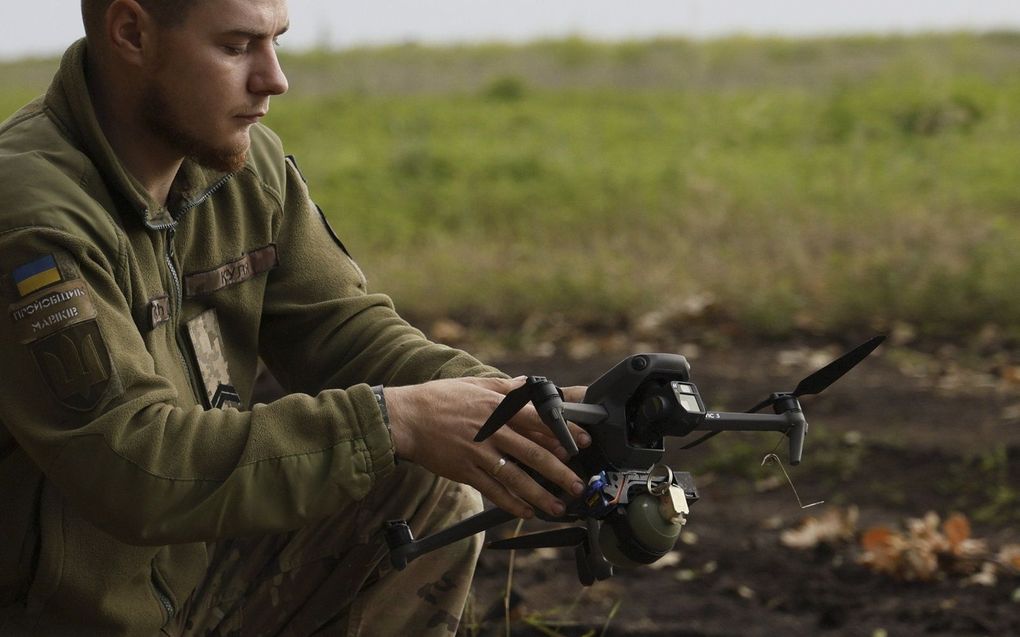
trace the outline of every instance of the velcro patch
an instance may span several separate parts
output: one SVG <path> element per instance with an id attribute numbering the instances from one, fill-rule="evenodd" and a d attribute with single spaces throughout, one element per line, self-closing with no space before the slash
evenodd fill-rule
<path id="1" fill-rule="evenodd" d="M 220 383 L 210 400 L 212 407 L 218 409 L 233 408 L 238 409 L 241 404 L 241 399 L 236 389 L 231 385 Z"/>
<path id="2" fill-rule="evenodd" d="M 82 279 L 74 279 L 57 285 L 53 285 L 23 300 L 9 306 L 16 338 L 23 344 L 29 344 L 63 329 L 96 317 L 96 311 L 87 287 Z"/>
<path id="3" fill-rule="evenodd" d="M 215 309 L 209 309 L 187 322 L 187 331 L 206 394 L 205 398 L 209 406 L 215 408 L 241 408 L 241 400 L 231 380 L 224 349 L 223 339 Z"/>
<path id="4" fill-rule="evenodd" d="M 53 255 L 48 254 L 15 268 L 12 274 L 12 279 L 17 289 L 19 296 L 24 297 L 40 289 L 61 281 L 62 276 Z"/>
<path id="5" fill-rule="evenodd" d="M 109 385 L 111 374 L 111 366 L 107 348 L 96 321 L 91 321 L 75 324 L 33 344 L 30 348 L 46 383 L 59 401 L 67 407 L 81 411 L 89 411 L 95 408 Z"/>
<path id="6" fill-rule="evenodd" d="M 184 281 L 185 293 L 188 298 L 213 292 L 228 286 L 247 281 L 259 274 L 275 268 L 279 263 L 277 249 L 274 243 L 250 252 L 236 260 L 209 271 L 185 275 Z"/>
<path id="7" fill-rule="evenodd" d="M 150 300 L 146 306 L 148 323 L 148 327 L 150 331 L 170 321 L 170 307 L 168 295 L 164 294 Z"/>

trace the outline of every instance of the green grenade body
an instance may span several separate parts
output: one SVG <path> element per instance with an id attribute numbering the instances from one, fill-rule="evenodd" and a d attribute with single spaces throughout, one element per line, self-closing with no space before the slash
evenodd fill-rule
<path id="1" fill-rule="evenodd" d="M 627 505 L 625 518 L 602 524 L 599 534 L 599 546 L 606 559 L 615 566 L 625 567 L 649 564 L 656 561 L 673 547 L 683 526 L 682 522 L 666 520 L 660 511 L 660 500 L 655 496 L 645 493 L 636 497 Z M 620 527 L 631 540 L 630 550 L 620 548 Z"/>

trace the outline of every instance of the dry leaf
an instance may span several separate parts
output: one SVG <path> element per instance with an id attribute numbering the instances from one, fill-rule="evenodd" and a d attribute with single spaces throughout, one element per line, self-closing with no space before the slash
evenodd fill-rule
<path id="1" fill-rule="evenodd" d="M 996 557 L 998 562 L 1020 573 L 1020 544 L 1009 544 L 1001 547 Z"/>
<path id="2" fill-rule="evenodd" d="M 895 534 L 893 531 L 886 527 L 872 527 L 864 532 L 860 541 L 862 548 L 869 551 L 871 550 L 882 549 L 889 547 Z"/>
<path id="3" fill-rule="evenodd" d="M 864 532 L 861 538 L 860 543 L 865 553 L 860 557 L 860 562 L 870 567 L 873 571 L 894 576 L 899 575 L 903 541 L 900 535 L 885 527 L 873 527 Z"/>
<path id="4" fill-rule="evenodd" d="M 969 522 L 966 517 L 959 513 L 954 513 L 943 523 L 942 528 L 945 535 L 949 542 L 951 548 L 954 549 L 970 537 L 971 533 Z"/>
<path id="5" fill-rule="evenodd" d="M 987 543 L 971 537 L 970 523 L 963 514 L 954 514 L 940 524 L 939 516 L 931 511 L 921 518 L 913 518 L 906 521 L 906 533 L 901 533 L 882 527 L 871 528 L 861 536 L 860 544 L 864 552 L 859 561 L 875 571 L 908 581 L 933 581 L 947 574 L 973 574 L 988 555 Z M 990 575 L 987 565 L 965 582 L 984 584 L 996 574 L 994 564 Z"/>
<path id="6" fill-rule="evenodd" d="M 859 510 L 854 506 L 846 509 L 830 508 L 818 517 L 810 516 L 804 518 L 796 528 L 784 531 L 780 536 L 780 541 L 784 546 L 801 549 L 809 549 L 821 544 L 833 544 L 851 540 L 854 535 Z"/>
<path id="7" fill-rule="evenodd" d="M 968 577 L 964 581 L 965 584 L 971 584 L 991 587 L 996 585 L 998 580 L 995 564 L 985 562 L 980 571 Z"/>

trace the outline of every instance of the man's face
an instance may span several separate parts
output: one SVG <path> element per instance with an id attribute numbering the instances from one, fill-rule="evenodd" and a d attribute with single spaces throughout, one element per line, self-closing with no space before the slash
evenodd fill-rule
<path id="1" fill-rule="evenodd" d="M 142 89 L 143 116 L 146 123 L 171 151 L 196 160 L 203 165 L 222 171 L 233 171 L 242 168 L 250 143 L 249 128 L 268 112 L 270 97 L 285 92 L 288 86 L 276 55 L 275 41 L 288 27 L 286 0 L 206 0 L 194 4 L 183 25 L 158 30 L 156 54 Z"/>

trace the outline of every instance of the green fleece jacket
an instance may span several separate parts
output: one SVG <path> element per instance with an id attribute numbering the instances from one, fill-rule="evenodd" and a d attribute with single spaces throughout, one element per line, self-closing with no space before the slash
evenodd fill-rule
<path id="1" fill-rule="evenodd" d="M 99 127 L 85 82 L 85 44 L 71 46 L 48 93 L 0 124 L 0 296 L 6 306 L 0 320 L 0 634 L 153 635 L 190 594 L 207 567 L 206 541 L 293 529 L 363 498 L 394 466 L 393 448 L 370 385 L 418 383 L 435 378 L 499 373 L 462 352 L 430 342 L 398 316 L 387 296 L 367 293 L 365 279 L 309 197 L 305 182 L 271 130 L 254 125 L 248 164 L 235 174 L 217 174 L 186 161 L 173 187 L 169 207 L 155 203 L 121 165 Z M 257 361 L 260 354 L 291 394 L 270 404 L 250 404 Z"/>

